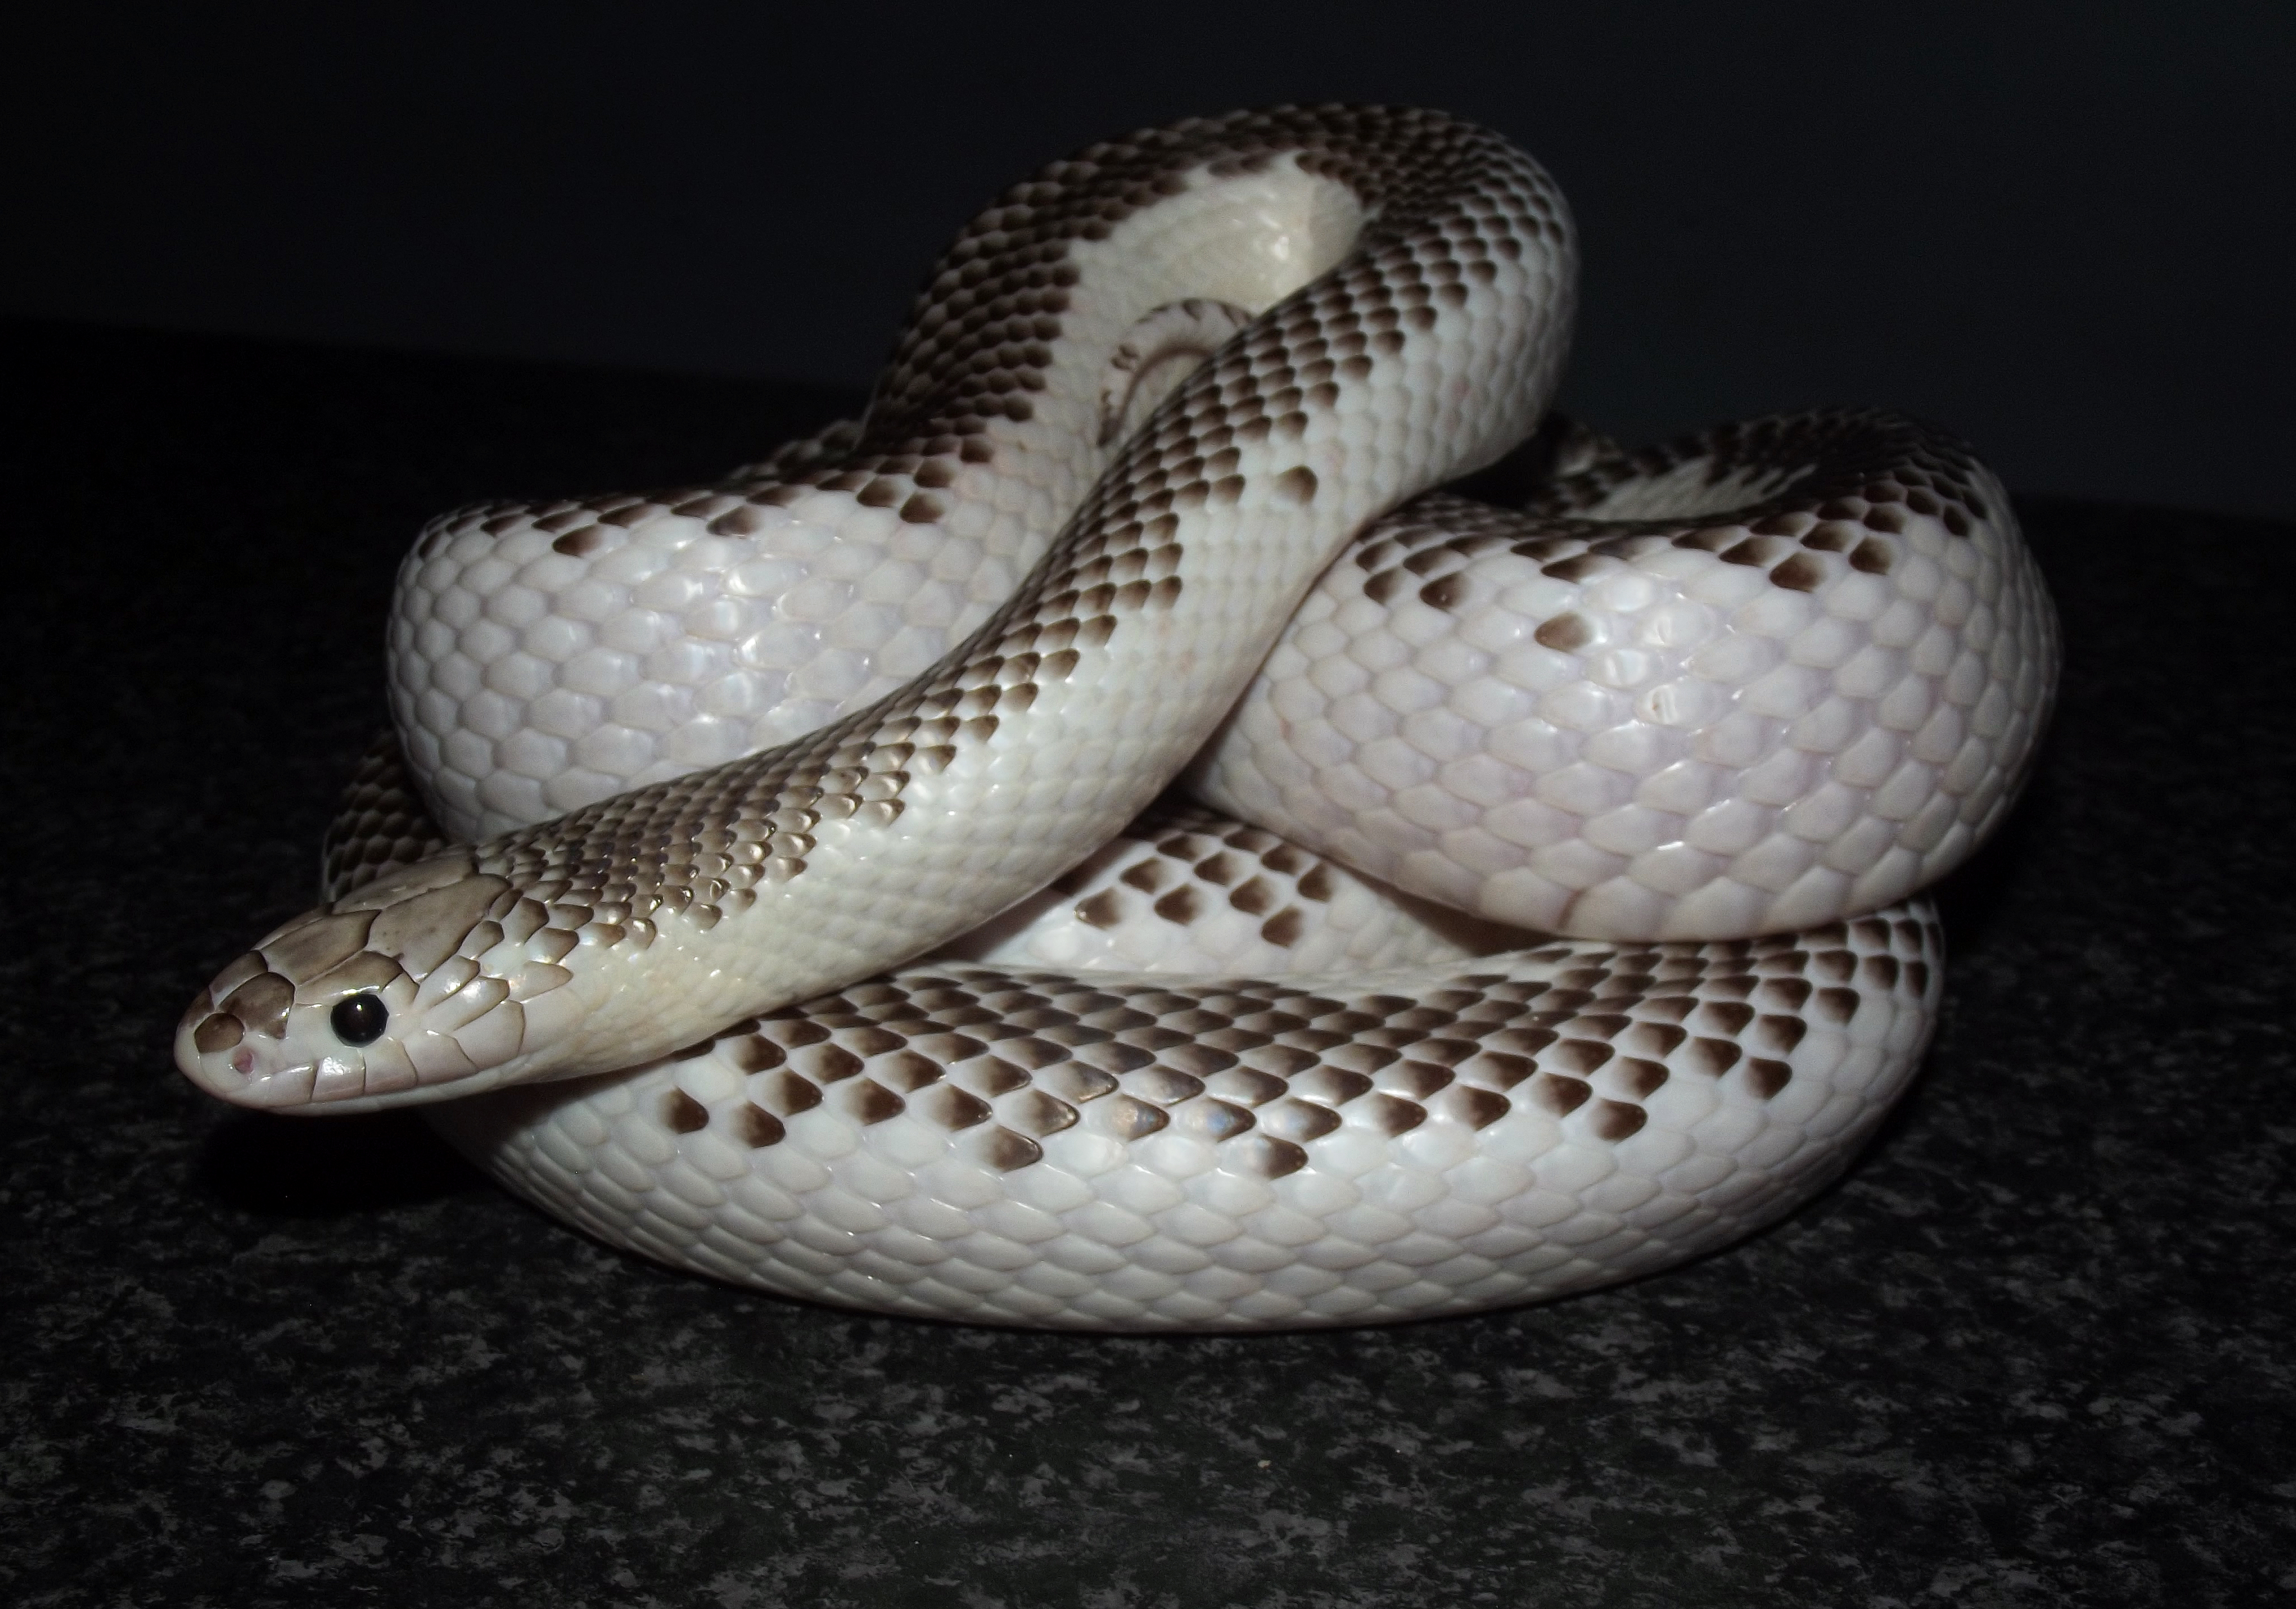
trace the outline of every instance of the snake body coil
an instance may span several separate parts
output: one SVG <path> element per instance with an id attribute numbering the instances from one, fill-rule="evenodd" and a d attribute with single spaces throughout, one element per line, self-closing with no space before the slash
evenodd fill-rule
<path id="1" fill-rule="evenodd" d="M 1957 445 L 1890 415 L 1807 415 L 1637 456 L 1581 439 L 1523 512 L 1420 494 L 1504 454 L 1544 411 L 1565 347 L 1576 258 L 1561 198 L 1530 160 L 1482 130 L 1423 112 L 1319 108 L 1193 121 L 1095 147 L 1011 191 L 951 247 L 860 421 L 691 491 L 479 506 L 433 523 L 405 566 L 392 639 L 398 740 L 369 757 L 329 849 L 330 900 L 224 971 L 183 1021 L 177 1061 L 205 1088 L 246 1104 L 349 1112 L 412 1103 L 511 1186 L 607 1239 L 728 1279 L 882 1309 L 1089 1327 L 1257 1327 L 1366 1321 L 1487 1306 L 1621 1279 L 1722 1244 L 1789 1209 L 1841 1167 L 1914 1071 L 1942 982 L 1938 930 L 1915 891 L 1964 857 L 2007 806 L 2047 702 L 2054 627 L 1998 487 Z M 1196 792 L 1290 837 L 1170 805 L 1122 832 L 1198 752 Z"/>

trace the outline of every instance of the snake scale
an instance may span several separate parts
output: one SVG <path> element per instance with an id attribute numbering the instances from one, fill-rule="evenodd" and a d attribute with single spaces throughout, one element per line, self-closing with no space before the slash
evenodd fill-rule
<path id="1" fill-rule="evenodd" d="M 176 1037 L 183 1071 L 222 1099 L 285 1112 L 357 1112 L 412 1104 L 507 1186 L 615 1245 L 761 1289 L 890 1312 L 1102 1329 L 1269 1328 L 1389 1320 L 1513 1303 L 1624 1279 L 1719 1246 L 1788 1211 L 1838 1172 L 1909 1080 L 1929 1038 L 1944 980 L 1939 928 L 1920 890 L 1964 858 L 2009 808 L 2048 710 L 2057 659 L 2054 618 L 1997 481 L 1952 439 L 1893 415 L 1832 411 L 1761 420 L 1635 453 L 1543 418 L 1568 345 L 1577 250 L 1563 201 L 1538 165 L 1488 130 L 1427 111 L 1324 106 L 1198 119 L 1095 145 L 1009 191 L 957 236 L 922 292 L 865 414 L 701 488 L 475 505 L 432 522 L 404 564 L 390 629 L 394 732 L 363 761 L 326 850 L 327 902 L 259 940 L 200 994 Z M 1438 489 L 1514 451 L 1548 459 L 1513 508 Z"/>

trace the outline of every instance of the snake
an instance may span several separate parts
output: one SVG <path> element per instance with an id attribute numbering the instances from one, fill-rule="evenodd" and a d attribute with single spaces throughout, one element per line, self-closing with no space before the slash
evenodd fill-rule
<path id="1" fill-rule="evenodd" d="M 401 566 L 389 631 L 392 728 L 359 763 L 324 851 L 324 903 L 261 938 L 200 990 L 175 1034 L 181 1071 L 225 1102 L 294 1114 L 412 1107 L 508 1188 L 611 1245 L 740 1285 L 855 1309 L 991 1324 L 1107 1330 L 1262 1330 L 1381 1322 L 1503 1307 L 1638 1277 L 1733 1243 L 1804 1203 L 1844 1170 L 1913 1079 L 1938 1019 L 1945 957 L 1930 884 L 1964 861 L 2012 807 L 2049 711 L 2059 655 L 2054 613 L 1998 480 L 1950 435 L 1876 409 L 1780 415 L 1630 451 L 1552 414 L 1577 294 L 1574 225 L 1546 170 L 1496 133 L 1432 111 L 1323 105 L 1198 118 L 1095 144 L 1010 189 L 961 232 L 928 279 L 865 411 L 704 486 L 478 504 L 430 522 Z"/>

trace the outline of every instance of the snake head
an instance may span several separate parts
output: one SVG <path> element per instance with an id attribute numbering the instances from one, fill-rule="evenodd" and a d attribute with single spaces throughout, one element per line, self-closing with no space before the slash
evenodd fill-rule
<path id="1" fill-rule="evenodd" d="M 505 1080 L 558 1008 L 573 1005 L 567 972 L 551 963 L 575 941 L 570 932 L 558 946 L 545 930 L 539 908 L 458 851 L 409 866 L 287 923 L 227 966 L 193 1003 L 177 1029 L 174 1050 L 178 1067 L 206 1091 L 236 1104 L 285 1110 L 362 1111 L 468 1095 Z"/>

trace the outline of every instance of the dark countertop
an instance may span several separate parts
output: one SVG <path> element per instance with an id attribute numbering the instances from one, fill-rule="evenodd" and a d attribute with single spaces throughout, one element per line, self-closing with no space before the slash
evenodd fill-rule
<path id="1" fill-rule="evenodd" d="M 32 1606 L 341 1605 L 1188 1606 L 2259 1604 L 2296 1593 L 2296 1218 L 2291 735 L 2296 735 L 2296 528 L 2193 514 L 2037 500 L 2022 509 L 2065 617 L 2070 667 L 2045 763 L 2005 837 L 1948 885 L 1954 955 L 1945 1022 L 1922 1082 L 1842 1185 L 1754 1243 L 1642 1283 L 1538 1308 L 1387 1329 L 1250 1338 L 1082 1338 L 857 1317 L 718 1287 L 605 1250 L 493 1190 L 406 1115 L 303 1121 L 225 1111 L 172 1072 L 167 1038 L 190 993 L 256 932 L 309 903 L 320 826 L 381 706 L 380 622 L 394 564 L 423 516 L 469 497 L 709 476 L 839 409 L 838 396 L 760 385 L 20 324 L 0 327 L 9 380 L 5 669 L 6 910 L 0 1204 L 0 1598 Z"/>

